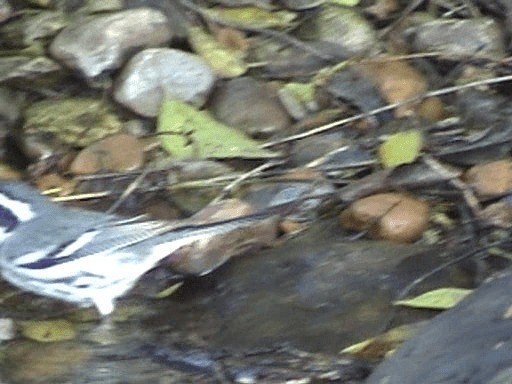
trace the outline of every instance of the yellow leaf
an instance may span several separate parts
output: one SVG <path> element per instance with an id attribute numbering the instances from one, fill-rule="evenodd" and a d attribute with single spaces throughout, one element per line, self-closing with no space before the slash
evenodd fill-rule
<path id="1" fill-rule="evenodd" d="M 394 167 L 400 165 L 414 162 L 418 156 L 419 156 L 422 144 L 422 137 L 420 131 L 414 129 L 397 133 L 389 136 L 385 142 L 381 144 L 378 151 L 381 163 L 386 168 Z"/>
<path id="2" fill-rule="evenodd" d="M 54 342 L 66 340 L 70 340 L 76 337 L 76 331 L 72 323 L 66 320 L 30 320 L 28 321 L 24 321 L 19 324 L 22 335 L 29 339 L 41 342 Z"/>
<path id="3" fill-rule="evenodd" d="M 473 291 L 469 289 L 455 288 L 440 288 L 422 294 L 413 298 L 405 300 L 400 300 L 393 303 L 396 305 L 406 306 L 416 308 L 439 309 L 448 309 L 454 306 Z"/>
<path id="4" fill-rule="evenodd" d="M 391 352 L 427 323 L 427 321 L 424 321 L 415 323 L 402 325 L 389 330 L 383 334 L 377 336 L 352 345 L 342 350 L 341 353 L 347 353 L 362 358 L 367 358 L 376 359 L 381 358 Z"/>
<path id="5" fill-rule="evenodd" d="M 229 23 L 249 27 L 263 28 L 288 27 L 295 18 L 297 14 L 287 11 L 275 11 L 273 12 L 255 7 L 247 6 L 245 7 L 228 8 L 220 7 L 215 7 L 209 8 L 205 11 L 207 15 L 214 19 L 217 18 Z"/>
<path id="6" fill-rule="evenodd" d="M 204 32 L 202 28 L 193 26 L 190 26 L 188 32 L 189 41 L 195 52 L 205 59 L 205 60 L 215 71 L 219 76 L 226 78 L 237 77 L 243 74 L 247 71 L 247 66 L 243 59 L 244 55 L 242 51 L 227 48 L 210 35 Z"/>
<path id="7" fill-rule="evenodd" d="M 167 288 L 166 288 L 159 292 L 154 296 L 155 298 L 160 299 L 165 298 L 171 295 L 179 289 L 183 284 L 183 282 L 179 282 L 174 284 L 173 284 Z"/>
<path id="8" fill-rule="evenodd" d="M 355 6 L 359 4 L 359 0 L 329 0 L 329 3 L 345 6 Z"/>

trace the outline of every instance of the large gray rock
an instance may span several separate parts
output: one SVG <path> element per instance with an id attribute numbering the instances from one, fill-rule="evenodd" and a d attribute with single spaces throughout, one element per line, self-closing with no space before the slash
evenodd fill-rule
<path id="1" fill-rule="evenodd" d="M 159 46 L 168 42 L 173 36 L 167 19 L 160 11 L 148 8 L 138 8 L 101 16 L 90 17 L 64 28 L 53 41 L 50 47 L 50 52 L 53 57 L 61 61 L 69 67 L 79 72 L 87 78 L 93 78 L 106 71 L 115 69 L 121 66 L 126 57 L 141 48 Z"/>

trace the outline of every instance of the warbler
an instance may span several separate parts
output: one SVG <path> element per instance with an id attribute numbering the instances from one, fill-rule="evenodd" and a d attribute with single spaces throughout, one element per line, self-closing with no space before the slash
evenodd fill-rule
<path id="1" fill-rule="evenodd" d="M 127 219 L 117 215 L 66 207 L 52 201 L 24 183 L 15 181 L 0 181 L 0 273 L 5 280 L 21 289 L 84 306 L 95 306 L 101 315 L 106 316 L 114 310 L 116 300 L 130 290 L 141 276 L 157 266 L 159 262 L 185 246 L 236 229 L 251 226 L 258 220 L 271 216 L 272 212 L 264 212 L 209 224 L 176 226 L 176 223 L 140 218 Z"/>

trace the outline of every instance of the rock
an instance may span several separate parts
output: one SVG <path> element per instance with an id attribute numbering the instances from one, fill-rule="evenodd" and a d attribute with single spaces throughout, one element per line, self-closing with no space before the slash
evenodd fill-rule
<path id="1" fill-rule="evenodd" d="M 361 231 L 368 230 L 370 235 L 375 238 L 389 240 L 399 242 L 411 242 L 416 240 L 421 237 L 428 224 L 429 218 L 429 208 L 427 203 L 409 196 L 397 193 L 384 193 L 370 196 L 361 199 L 351 204 L 340 216 L 340 224 L 346 228 Z"/>
<path id="2" fill-rule="evenodd" d="M 308 36 L 308 40 L 323 42 L 325 47 L 330 46 L 333 51 L 337 50 L 343 52 L 348 56 L 355 56 L 364 55 L 378 47 L 377 35 L 370 23 L 355 10 L 335 5 L 326 5 L 321 7 L 317 17 L 313 18 L 313 26 L 306 25 L 300 29 L 300 35 Z"/>
<path id="3" fill-rule="evenodd" d="M 512 161 L 509 159 L 505 159 L 474 166 L 467 171 L 464 176 L 464 180 L 471 186 L 480 197 L 486 198 L 498 196 L 509 192 L 512 188 Z"/>
<path id="4" fill-rule="evenodd" d="M 121 66 L 126 56 L 135 51 L 145 47 L 154 47 L 164 44 L 170 40 L 172 35 L 167 18 L 159 11 L 147 8 L 139 8 L 106 15 L 91 17 L 65 28 L 59 33 L 50 46 L 51 55 L 69 67 L 79 72 L 87 78 L 94 78 L 106 71 L 112 70 Z"/>
<path id="5" fill-rule="evenodd" d="M 198 336 L 209 340 L 214 348 L 235 348 L 239 350 L 271 347 L 282 343 L 310 351 L 337 353 L 343 348 L 377 334 L 395 311 L 389 300 L 409 283 L 438 265 L 447 256 L 431 249 L 425 251 L 417 245 L 369 241 L 343 242 L 335 223 L 317 223 L 312 227 L 275 248 L 234 258 L 210 276 L 215 282 L 215 294 L 205 286 L 201 295 L 183 285 L 181 294 L 188 297 L 186 292 L 192 293 L 192 298 L 184 303 L 159 302 L 161 313 L 173 313 L 173 331 L 178 332 L 193 329 Z M 426 283 L 428 287 L 452 285 L 466 286 L 468 280 L 456 282 L 452 279 L 463 277 L 465 273 L 457 274 L 460 265 L 444 271 Z M 163 326 L 168 325 L 168 317 L 164 315 L 161 319 Z"/>
<path id="6" fill-rule="evenodd" d="M 70 168 L 70 172 L 74 174 L 93 174 L 102 171 L 107 171 L 120 172 L 134 170 L 139 168 L 143 165 L 144 159 L 144 151 L 143 144 L 134 136 L 127 134 L 117 134 L 99 141 L 87 147 L 80 152 L 71 164 Z"/>
<path id="7" fill-rule="evenodd" d="M 491 18 L 481 17 L 482 18 L 460 19 L 440 19 L 431 21 L 417 25 L 406 30 L 406 32 L 411 42 L 412 49 L 416 52 L 442 52 L 451 57 L 455 55 L 469 56 L 490 54 L 498 59 L 505 56 L 505 45 L 503 33 L 500 26 Z"/>
<path id="8" fill-rule="evenodd" d="M 279 100 L 275 91 L 265 84 L 248 77 L 240 77 L 227 82 L 213 95 L 211 107 L 214 115 L 222 122 L 228 125 L 240 128 L 250 136 L 261 138 L 266 138 L 278 132 L 285 133 L 284 130 L 290 126 L 290 119 Z"/>
<path id="9" fill-rule="evenodd" d="M 439 315 L 428 324 L 416 335 L 407 341 L 396 351 L 379 365 L 369 378 L 366 384 L 456 384 L 509 383 L 512 364 L 512 328 L 510 327 L 512 302 L 512 275 L 510 269 L 500 277 L 485 284 L 453 308 Z M 497 379 L 508 371 L 508 381 L 498 381 Z"/>
<path id="10" fill-rule="evenodd" d="M 211 68 L 198 56 L 175 49 L 163 48 L 159 49 L 148 49 L 140 52 L 131 59 L 120 76 L 114 91 L 114 97 L 117 101 L 139 114 L 148 117 L 155 117 L 158 113 L 162 98 L 166 95 L 199 105 L 204 104 L 209 93 L 215 82 L 215 76 Z"/>

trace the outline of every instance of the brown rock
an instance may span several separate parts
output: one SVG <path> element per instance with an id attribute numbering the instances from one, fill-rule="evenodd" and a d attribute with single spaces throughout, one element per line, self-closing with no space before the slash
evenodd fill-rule
<path id="1" fill-rule="evenodd" d="M 144 159 L 144 145 L 135 137 L 128 134 L 117 134 L 101 140 L 89 146 L 81 151 L 74 160 L 70 167 L 70 171 L 74 174 L 91 174 L 103 171 L 127 171 L 137 169 L 143 165 Z"/>
<path id="2" fill-rule="evenodd" d="M 478 196 L 485 198 L 496 196 L 504 194 L 512 189 L 512 161 L 509 159 L 505 159 L 474 166 L 466 172 L 463 178 L 475 191 Z"/>
<path id="3" fill-rule="evenodd" d="M 351 204 L 340 216 L 340 223 L 344 228 L 361 231 L 368 230 L 369 234 L 374 238 L 382 239 L 399 242 L 411 242 L 416 240 L 421 237 L 428 224 L 429 216 L 429 207 L 427 203 L 409 196 L 397 193 L 384 193 L 367 197 L 359 200 Z"/>

